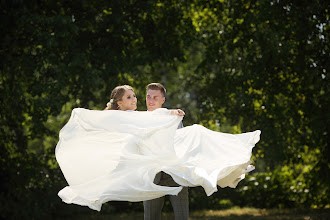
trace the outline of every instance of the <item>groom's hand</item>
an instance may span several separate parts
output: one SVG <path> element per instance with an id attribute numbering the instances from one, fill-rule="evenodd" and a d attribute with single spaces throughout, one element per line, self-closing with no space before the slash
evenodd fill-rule
<path id="1" fill-rule="evenodd" d="M 185 114 L 185 112 L 184 111 L 180 109 L 175 109 L 177 110 L 171 110 L 171 115 L 184 116 Z"/>

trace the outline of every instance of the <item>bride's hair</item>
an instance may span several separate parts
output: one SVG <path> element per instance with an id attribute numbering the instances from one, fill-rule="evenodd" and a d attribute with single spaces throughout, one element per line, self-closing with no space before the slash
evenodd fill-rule
<path id="1" fill-rule="evenodd" d="M 134 90 L 131 86 L 127 85 L 121 85 L 123 86 L 118 86 L 113 89 L 111 93 L 110 100 L 107 104 L 107 107 L 103 110 L 118 110 L 119 108 L 119 104 L 118 106 L 117 102 L 122 100 L 123 94 L 124 96 L 125 91 L 130 90 L 134 92 Z"/>

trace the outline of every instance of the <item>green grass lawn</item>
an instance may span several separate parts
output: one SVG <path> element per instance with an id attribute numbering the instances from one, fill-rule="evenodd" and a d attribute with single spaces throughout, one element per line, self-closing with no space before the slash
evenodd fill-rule
<path id="1" fill-rule="evenodd" d="M 234 208 L 229 209 L 225 210 L 216 210 L 190 211 L 190 220 L 213 220 L 217 219 L 232 220 L 270 220 L 285 219 L 302 220 L 326 220 L 330 219 L 330 209 L 267 209 L 245 208 Z M 138 213 L 116 214 L 112 215 L 106 214 L 107 215 L 100 213 L 96 213 L 92 215 L 77 216 L 65 218 L 65 219 L 100 220 L 143 220 L 143 213 Z M 174 219 L 173 213 L 163 213 L 162 220 L 170 220 Z"/>

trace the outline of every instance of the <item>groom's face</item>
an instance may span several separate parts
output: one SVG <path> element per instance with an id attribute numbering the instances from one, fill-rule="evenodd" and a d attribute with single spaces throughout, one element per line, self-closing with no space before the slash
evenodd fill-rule
<path id="1" fill-rule="evenodd" d="M 162 94 L 160 90 L 153 90 L 149 89 L 148 91 L 147 89 L 146 102 L 146 103 L 148 111 L 152 111 L 158 108 L 161 108 L 163 103 L 165 102 L 165 98 Z"/>

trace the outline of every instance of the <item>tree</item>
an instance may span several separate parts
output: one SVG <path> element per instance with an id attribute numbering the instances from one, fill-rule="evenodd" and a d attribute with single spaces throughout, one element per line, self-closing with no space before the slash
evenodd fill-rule
<path id="1" fill-rule="evenodd" d="M 15 216 L 20 217 L 35 216 L 44 217 L 56 211 L 57 202 L 41 203 L 42 192 L 47 191 L 49 182 L 53 181 L 54 188 L 51 194 L 56 195 L 55 191 L 63 181 L 58 181 L 59 172 L 53 170 L 54 160 L 53 149 L 46 146 L 54 143 L 60 127 L 68 117 L 68 106 L 75 107 L 95 108 L 101 103 L 105 103 L 111 89 L 132 79 L 136 79 L 136 85 L 146 76 L 141 73 L 141 66 L 148 65 L 158 60 L 167 61 L 175 59 L 182 59 L 183 50 L 182 45 L 190 44 L 185 37 L 190 31 L 189 25 L 183 17 L 181 7 L 177 7 L 175 0 L 164 3 L 133 1 L 96 1 L 86 2 L 50 1 L 2 1 L 1 26 L 5 32 L 2 36 L 0 55 L 2 63 L 0 72 L 1 110 L 0 134 L 1 144 L 1 178 L 5 180 L 0 186 L 3 190 L 0 200 L 5 201 L 9 199 L 12 203 L 2 207 L 1 217 Z M 12 204 L 16 205 L 22 212 L 13 214 Z M 56 120 L 60 124 L 52 128 L 51 120 Z M 45 179 L 51 172 L 55 175 Z M 23 193 L 25 200 L 20 200 Z M 129 77 L 126 72 L 132 73 Z M 36 195 L 35 190 L 41 194 Z"/>
<path id="2" fill-rule="evenodd" d="M 230 119 L 231 123 L 245 129 L 243 131 L 262 129 L 262 139 L 255 152 L 257 165 L 259 170 L 284 172 L 287 167 L 293 171 L 294 181 L 283 187 L 292 191 L 296 190 L 296 184 L 304 179 L 304 188 L 300 188 L 299 191 L 311 192 L 298 203 L 322 205 L 329 198 L 328 176 L 325 171 L 329 166 L 328 134 L 329 112 L 325 110 L 329 107 L 328 95 L 329 91 L 328 79 L 329 59 L 329 4 L 322 1 L 318 1 L 312 4 L 306 1 L 299 2 L 281 1 L 210 1 L 206 4 L 197 1 L 191 6 L 190 13 L 196 30 L 199 34 L 199 41 L 206 47 L 205 56 L 194 79 L 190 84 L 199 84 L 197 92 L 202 100 L 208 104 L 202 107 L 203 111 L 202 117 L 223 122 L 219 116 L 225 116 Z"/>

